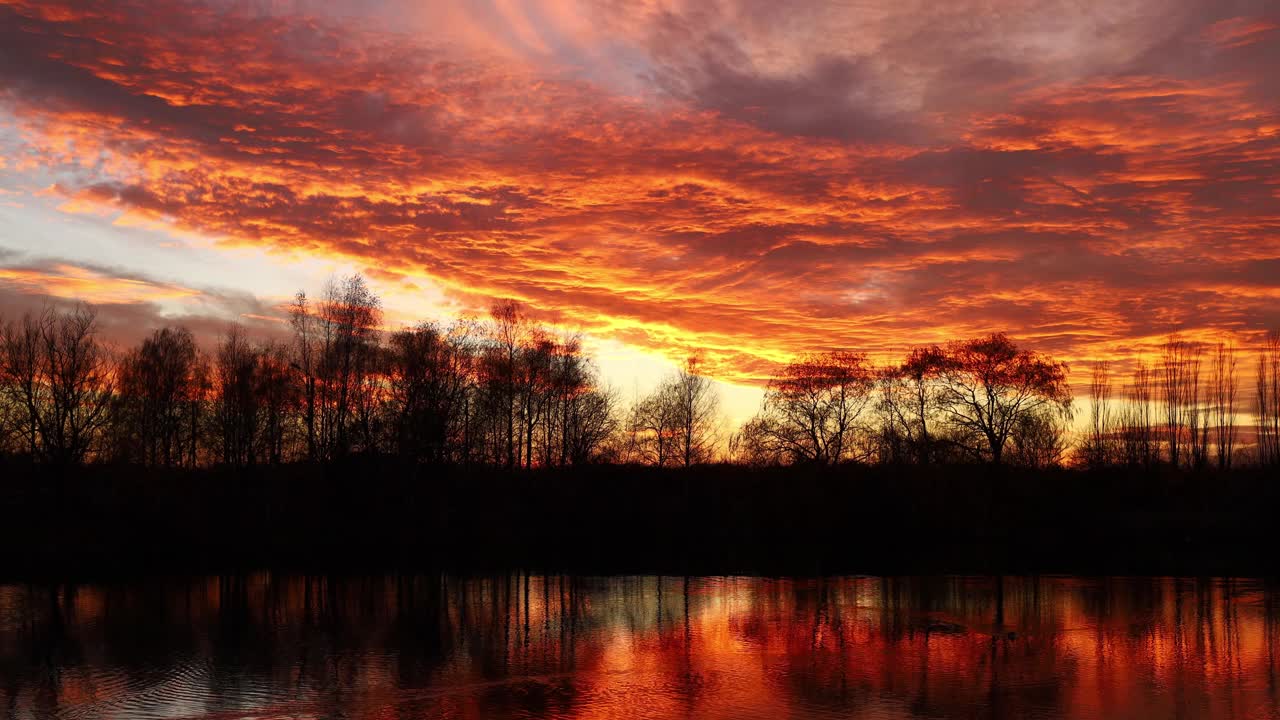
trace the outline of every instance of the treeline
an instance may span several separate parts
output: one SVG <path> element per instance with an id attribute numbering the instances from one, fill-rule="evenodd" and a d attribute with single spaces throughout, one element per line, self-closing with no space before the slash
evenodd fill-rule
<path id="1" fill-rule="evenodd" d="M 1171 337 L 1154 363 L 1139 363 L 1131 378 L 1117 378 L 1106 362 L 1092 367 L 1086 429 L 1074 443 L 1072 397 L 1066 364 L 1019 347 L 1003 334 L 914 349 L 899 365 L 876 366 L 861 352 L 825 352 L 798 358 L 769 381 L 760 413 L 734 432 L 725 434 L 716 389 L 695 357 L 626 409 L 583 351 L 580 338 L 538 326 L 515 301 L 496 302 L 484 320 L 466 319 L 444 326 L 432 322 L 383 333 L 381 301 L 359 275 L 332 280 L 315 300 L 300 292 L 291 304 L 289 339 L 257 342 L 233 325 L 207 354 L 185 327 L 163 327 L 126 352 L 115 352 L 100 339 L 93 309 L 86 306 L 7 320 L 0 331 L 0 451 L 58 468 L 89 462 L 133 464 L 158 468 L 274 465 L 296 461 L 335 462 L 358 456 L 391 457 L 412 464 L 516 469 L 610 463 L 689 466 L 722 460 L 750 465 L 872 463 L 925 465 L 980 462 L 1045 468 L 1074 461 L 1089 466 L 1228 468 L 1241 463 L 1280 464 L 1280 335 L 1273 334 L 1257 352 L 1255 402 L 1244 403 L 1237 348 L 1226 343 L 1209 346 Z"/>
<path id="2" fill-rule="evenodd" d="M 189 329 L 162 327 L 126 353 L 112 354 L 99 338 L 93 310 L 84 305 L 66 313 L 52 310 L 6 323 L 1 337 L 0 371 L 5 449 L 57 467 L 91 461 L 138 464 L 150 467 L 247 466 L 298 461 L 332 462 L 359 455 L 395 455 L 412 462 L 515 467 L 574 465 L 600 459 L 619 428 L 616 396 L 605 388 L 577 338 L 557 336 L 531 322 L 515 302 L 495 304 L 486 323 L 467 319 L 446 327 L 427 322 L 383 335 L 381 303 L 361 276 L 331 281 L 317 301 L 300 292 L 290 307 L 291 341 L 252 342 L 240 327 L 232 325 L 210 354 L 203 353 Z"/>

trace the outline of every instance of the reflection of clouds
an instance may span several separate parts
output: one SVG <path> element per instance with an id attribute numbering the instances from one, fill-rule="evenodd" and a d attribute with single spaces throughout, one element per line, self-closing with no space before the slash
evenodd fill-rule
<path id="1" fill-rule="evenodd" d="M 882 357 L 912 344 L 1000 329 L 1069 360 L 1123 356 L 1172 329 L 1254 332 L 1276 322 L 1274 265 L 1280 228 L 1280 123 L 1273 100 L 1276 18 L 1233 15 L 1219 3 L 1138 0 L 1072 9 L 1010 1 L 997 11 L 928 3 L 797 6 L 783 13 L 766 4 L 452 3 L 406 12 L 392 1 L 370 10 L 299 5 L 268 13 L 170 0 L 160 4 L 7 2 L 0 6 L 0 81 L 7 109 L 26 134 L 25 156 L 78 169 L 57 188 L 69 211 L 110 211 L 129 222 L 219 237 L 222 245 L 277 249 L 375 268 L 380 285 L 427 277 L 455 303 L 483 308 L 491 297 L 522 298 L 544 319 L 677 357 L 701 347 L 717 376 L 752 383 L 794 352 L 850 345 Z"/>

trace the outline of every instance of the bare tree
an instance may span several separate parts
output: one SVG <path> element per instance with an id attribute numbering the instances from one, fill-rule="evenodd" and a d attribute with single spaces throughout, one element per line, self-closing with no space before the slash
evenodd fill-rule
<path id="1" fill-rule="evenodd" d="M 265 462 L 274 465 L 284 462 L 287 457 L 290 433 L 290 418 L 295 416 L 299 404 L 300 390 L 290 366 L 289 348 L 274 341 L 263 346 L 259 352 L 259 367 L 256 379 L 256 393 L 261 413 L 261 429 L 258 435 L 260 447 L 259 455 Z"/>
<path id="2" fill-rule="evenodd" d="M 639 401 L 633 409 L 630 424 L 633 441 L 641 454 L 648 462 L 659 465 L 673 464 L 687 466 L 708 461 L 712 458 L 719 418 L 719 399 L 709 378 L 700 373 L 700 361 L 696 357 L 688 359 L 679 370 L 665 380 L 649 395 Z"/>
<path id="3" fill-rule="evenodd" d="M 1258 354 L 1256 381 L 1256 411 L 1258 459 L 1262 465 L 1280 465 L 1280 331 L 1272 331 L 1264 340 Z"/>
<path id="4" fill-rule="evenodd" d="M 937 414 L 939 394 L 938 379 L 946 364 L 946 353 L 936 345 L 914 349 L 903 363 L 883 373 L 882 386 L 882 409 L 887 416 L 890 431 L 894 437 L 901 437 L 909 445 L 915 462 L 926 464 L 933 461 L 936 438 L 930 428 L 930 422 Z"/>
<path id="5" fill-rule="evenodd" d="M 1188 447 L 1191 465 L 1198 470 L 1202 468 L 1208 463 L 1209 434 L 1212 415 L 1209 408 L 1205 404 L 1205 394 L 1202 373 L 1203 347 L 1198 343 L 1190 345 L 1184 372 L 1185 398 L 1185 413 L 1188 436 Z"/>
<path id="6" fill-rule="evenodd" d="M 593 461 L 618 430 L 617 398 L 616 393 L 593 385 L 575 394 L 568 399 L 564 407 L 563 443 L 565 448 L 562 463 L 583 464 Z"/>
<path id="7" fill-rule="evenodd" d="M 198 352 L 193 335 L 184 328 L 165 327 L 154 332 L 121 360 L 118 382 L 119 397 L 116 421 L 126 426 L 115 434 L 117 443 L 125 443 L 116 449 L 127 457 L 132 454 L 125 447 L 137 447 L 145 464 L 169 467 L 180 464 L 193 457 L 188 444 L 198 443 L 199 434 L 191 434 L 191 414 L 200 409 L 191 403 L 198 395 Z"/>
<path id="8" fill-rule="evenodd" d="M 701 373 L 701 360 L 696 356 L 688 359 L 673 379 L 674 392 L 672 396 L 676 404 L 677 439 L 681 462 L 687 467 L 697 463 L 706 462 L 712 459 L 719 419 L 719 398 L 710 379 Z"/>
<path id="9" fill-rule="evenodd" d="M 6 387 L 0 386 L 0 454 L 21 453 L 24 449 L 23 426 L 23 409 L 14 394 L 7 391 Z M 3 337 L 3 329 L 7 324 L 0 317 L 0 341 Z M 0 381 L 3 381 L 3 374 L 0 370 Z M 0 352 L 4 352 L 1 345 Z"/>
<path id="10" fill-rule="evenodd" d="M 1111 403 L 1112 393 L 1111 371 L 1110 364 L 1104 361 L 1098 361 L 1093 364 L 1090 386 L 1090 399 L 1089 403 L 1090 417 L 1089 433 L 1083 449 L 1084 460 L 1090 467 L 1102 467 L 1112 462 L 1113 424 Z"/>
<path id="11" fill-rule="evenodd" d="M 426 323 L 394 333 L 389 341 L 388 396 L 391 411 L 390 427 L 395 437 L 394 445 L 403 457 L 441 464 L 451 458 L 452 441 L 462 429 L 467 394 L 471 386 L 470 327 L 462 324 L 444 330 L 433 324 Z"/>
<path id="12" fill-rule="evenodd" d="M 1199 390 L 1199 360 L 1198 347 L 1182 339 L 1177 335 L 1170 335 L 1163 347 L 1160 368 L 1162 401 L 1165 420 L 1165 443 L 1170 464 L 1176 467 L 1184 460 L 1194 462 L 1199 436 L 1198 394 Z M 1186 457 L 1189 451 L 1192 457 Z"/>
<path id="13" fill-rule="evenodd" d="M 355 449 L 373 450 L 374 441 L 373 417 L 379 402 L 378 364 L 380 356 L 378 327 L 382 319 L 381 301 L 359 274 L 329 280 L 319 301 L 313 309 L 304 292 L 297 293 L 291 311 L 291 322 L 295 334 L 296 354 L 295 365 L 303 376 L 304 421 L 307 429 L 308 453 L 312 459 L 333 459 L 345 456 Z"/>
<path id="14" fill-rule="evenodd" d="M 948 360 L 941 376 L 940 408 L 947 422 L 961 432 L 981 437 L 986 447 L 969 449 L 997 465 L 1001 464 L 1005 448 L 1014 430 L 1030 416 L 1051 411 L 1063 417 L 1070 416 L 1072 398 L 1066 376 L 1067 366 L 1036 353 L 1020 349 L 1003 334 L 998 333 L 981 338 L 951 344 L 946 351 Z"/>
<path id="15" fill-rule="evenodd" d="M 301 397 L 307 449 L 307 459 L 314 462 L 320 459 L 320 447 L 317 424 L 319 357 L 317 321 L 305 292 L 300 290 L 295 296 L 290 312 L 290 323 L 294 333 L 294 360 L 290 365 L 302 375 L 302 390 Z"/>
<path id="16" fill-rule="evenodd" d="M 1217 344 L 1213 358 L 1213 404 L 1215 440 L 1218 468 L 1224 470 L 1230 469 L 1238 436 L 1237 421 L 1237 397 L 1238 389 L 1237 356 L 1235 344 L 1223 341 Z"/>
<path id="17" fill-rule="evenodd" d="M 260 397 L 258 390 L 259 372 L 259 353 L 251 347 L 240 326 L 233 324 L 217 349 L 215 365 L 214 414 L 224 463 L 238 467 L 253 465 L 257 459 Z"/>
<path id="18" fill-rule="evenodd" d="M 582 352 L 581 338 L 568 337 L 556 343 L 550 361 L 548 396 L 544 406 L 547 418 L 544 423 L 543 456 L 545 465 L 583 464 L 592 460 L 619 428 L 616 393 L 602 388 L 597 370 Z"/>
<path id="19" fill-rule="evenodd" d="M 764 404 L 753 430 L 753 441 L 771 444 L 776 453 L 794 462 L 809 462 L 830 465 L 849 458 L 855 449 L 854 434 L 860 430 L 860 419 L 871 400 L 875 386 L 875 376 L 864 355 L 845 351 L 808 355 L 786 366 L 780 374 L 771 380 L 765 395 Z"/>
<path id="20" fill-rule="evenodd" d="M 83 462 L 89 454 L 108 420 L 114 386 L 114 379 L 108 351 L 98 340 L 95 312 L 82 304 L 68 313 L 47 309 L 38 316 L 25 315 L 20 322 L 4 326 L 2 338 L 3 352 L 0 356 L 0 388 L 21 411 L 18 422 L 29 452 L 38 459 L 54 466 L 63 467 Z"/>
<path id="21" fill-rule="evenodd" d="M 522 447 L 521 432 L 523 425 L 518 402 L 519 368 L 522 351 L 527 344 L 529 325 L 521 305 L 512 299 L 494 304 L 490 311 L 491 325 L 491 335 L 494 345 L 489 364 L 491 380 L 490 385 L 493 405 L 501 410 L 505 433 L 505 465 L 510 469 L 519 465 L 517 454 Z"/>
<path id="22" fill-rule="evenodd" d="M 517 367 L 517 406 L 520 419 L 521 447 L 521 455 L 526 468 L 533 467 L 536 436 L 540 427 L 545 431 L 551 431 L 548 412 L 554 391 L 554 366 L 560 349 L 549 333 L 539 327 L 531 332 L 528 344 L 522 349 Z"/>
<path id="23" fill-rule="evenodd" d="M 375 403 L 376 383 L 372 382 L 378 370 L 378 327 L 382 318 L 381 301 L 359 274 L 328 282 L 320 307 L 322 336 L 325 340 L 324 365 L 327 441 L 330 457 L 346 456 L 355 446 L 367 450 L 372 446 L 372 431 L 368 423 Z"/>
<path id="24" fill-rule="evenodd" d="M 663 467 L 676 461 L 677 407 L 673 383 L 664 382 L 648 395 L 638 400 L 631 409 L 629 425 L 634 450 L 642 462 Z"/>
<path id="25" fill-rule="evenodd" d="M 1156 462 L 1156 447 L 1154 435 L 1155 413 L 1153 407 L 1154 397 L 1152 371 L 1146 362 L 1140 360 L 1134 372 L 1132 382 L 1129 388 L 1127 401 L 1122 412 L 1122 433 L 1123 457 L 1127 464 L 1149 467 Z"/>
<path id="26" fill-rule="evenodd" d="M 1037 410 L 1022 414 L 1015 424 L 1010 437 L 1009 461 L 1014 465 L 1036 469 L 1042 469 L 1061 465 L 1068 449 L 1066 437 L 1065 416 L 1054 409 L 1043 407 Z"/>

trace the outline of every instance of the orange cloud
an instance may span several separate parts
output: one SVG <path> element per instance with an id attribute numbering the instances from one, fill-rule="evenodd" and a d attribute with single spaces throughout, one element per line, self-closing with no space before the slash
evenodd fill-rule
<path id="1" fill-rule="evenodd" d="M 145 303 L 192 298 L 200 295 L 198 291 L 170 284 L 109 275 L 101 271 L 64 264 L 56 264 L 45 269 L 33 268 L 0 268 L 0 284 L 8 284 L 27 294 L 37 294 L 98 304 Z"/>
<path id="2" fill-rule="evenodd" d="M 1280 260 L 1280 129 L 1268 63 L 1276 44 L 1257 42 L 1273 20 L 1217 18 L 1210 3 L 1188 2 L 1158 38 L 1139 12 L 1114 30 L 1129 46 L 1078 46 L 1069 34 L 1047 40 L 1032 32 L 1034 13 L 1015 2 L 1007 25 L 976 19 L 977 37 L 957 37 L 887 8 L 848 54 L 821 54 L 743 6 L 721 18 L 665 9 L 621 18 L 595 8 L 607 38 L 558 31 L 552 20 L 511 9 L 476 47 L 509 41 L 515 55 L 467 50 L 474 33 L 437 45 L 369 23 L 246 11 L 168 0 L 161 3 L 0 3 L 1 85 L 33 151 L 51 166 L 77 169 L 64 193 L 236 245 L 334 257 L 364 265 L 388 280 L 429 277 L 464 305 L 483 306 L 493 297 L 521 298 L 545 318 L 675 356 L 702 349 L 720 377 L 752 383 L 797 351 L 847 345 L 885 356 L 912 345 L 1001 328 L 1070 359 L 1132 354 L 1125 342 L 1180 329 L 1230 328 L 1248 335 L 1280 322 L 1274 295 Z M 580 53 L 599 59 L 612 42 L 637 72 L 513 59 Z M 1209 37 L 1215 49 L 1196 66 L 1180 65 L 1181 48 Z M 1024 42 L 1045 43 L 1036 59 L 1008 49 Z M 734 38 L 715 34 L 720 21 L 741 30 Z"/>

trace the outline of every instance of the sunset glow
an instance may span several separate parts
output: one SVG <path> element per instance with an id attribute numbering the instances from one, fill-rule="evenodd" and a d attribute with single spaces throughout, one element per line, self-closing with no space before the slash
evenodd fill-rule
<path id="1" fill-rule="evenodd" d="M 740 2 L 535 3 L 115 2 L 0 0 L 0 298 L 6 308 L 42 295 L 111 304 L 145 327 L 178 316 L 269 324 L 299 286 L 316 287 L 335 269 L 360 268 L 386 298 L 391 319 L 482 312 L 494 298 L 516 298 L 542 321 L 584 331 L 632 361 L 605 363 L 609 381 L 626 390 L 668 362 L 701 350 L 716 379 L 751 387 L 799 352 L 849 347 L 886 359 L 911 346 L 1000 330 L 1069 362 L 1137 357 L 1175 330 L 1191 337 L 1233 334 L 1246 345 L 1280 321 L 1280 13 L 1272 3 L 1159 0 L 1093 2 L 779 4 Z"/>

